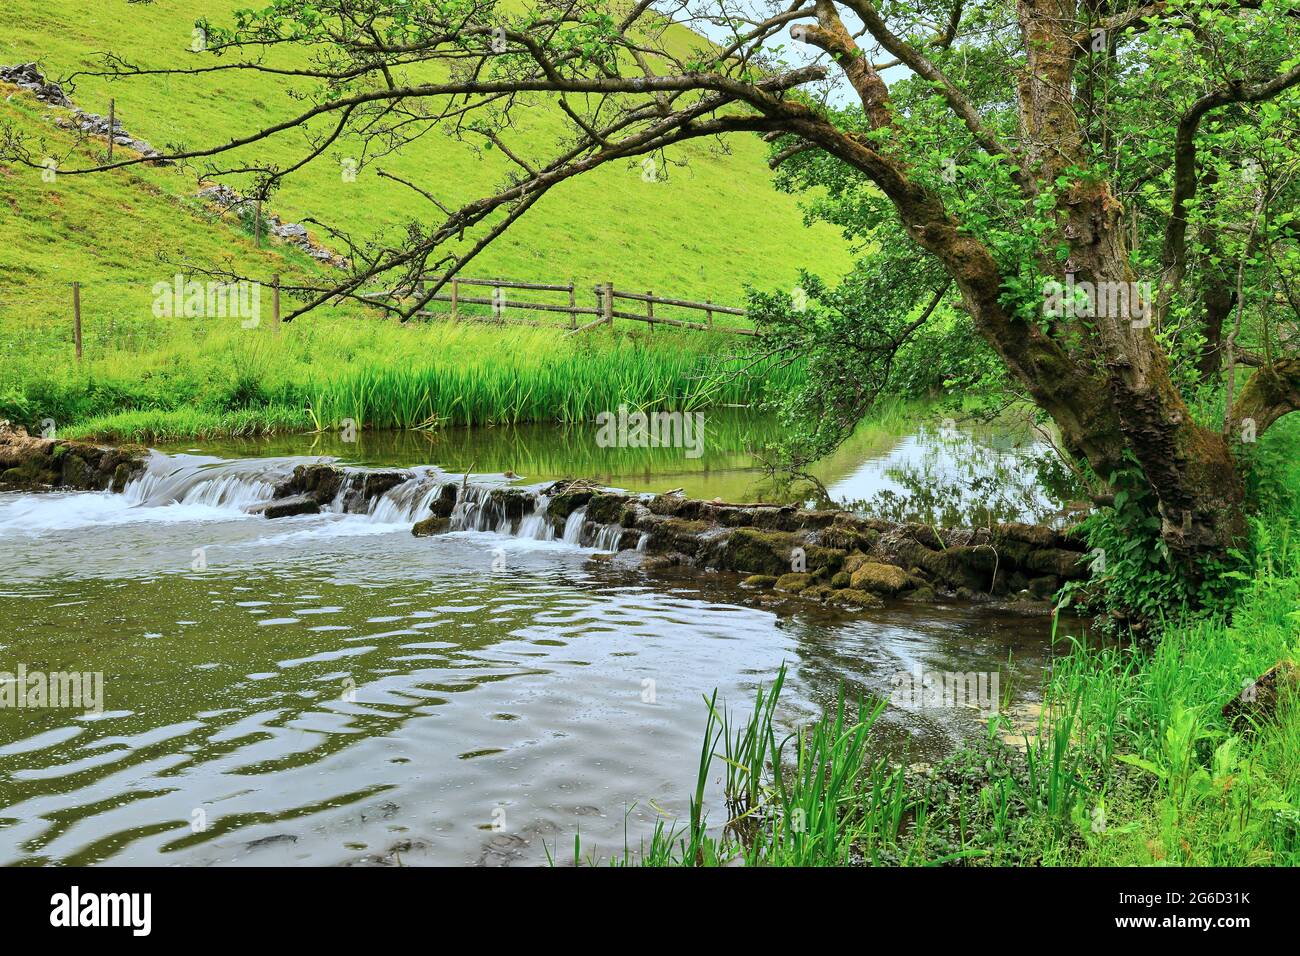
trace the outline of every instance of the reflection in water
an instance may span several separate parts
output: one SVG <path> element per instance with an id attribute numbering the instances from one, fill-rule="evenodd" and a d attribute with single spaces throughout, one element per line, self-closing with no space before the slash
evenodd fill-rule
<path id="1" fill-rule="evenodd" d="M 793 667 L 781 722 L 788 728 L 819 713 L 845 681 L 849 692 L 887 696 L 894 676 L 919 664 L 928 670 L 997 671 L 1014 701 L 1033 695 L 1048 658 L 1046 621 L 981 609 L 896 605 L 862 616 L 844 616 L 767 592 L 756 595 L 693 573 L 646 574 L 588 560 L 592 552 L 563 543 L 465 531 L 420 540 L 391 515 L 330 513 L 267 521 L 244 513 L 250 483 L 228 481 L 243 465 L 174 488 L 174 494 L 0 496 L 0 670 L 103 672 L 105 705 L 102 715 L 63 709 L 0 709 L 0 862 L 239 864 L 360 862 L 544 863 L 542 842 L 567 844 L 580 829 L 584 845 L 606 853 L 622 846 L 625 819 L 633 842 L 652 827 L 658 811 L 685 819 L 704 719 L 703 696 L 714 689 L 740 709 L 785 660 Z M 970 712 L 936 707 L 914 713 L 890 707 L 876 745 L 908 759 L 930 759 L 981 728 Z M 905 438 L 885 454 L 841 468 L 845 494 L 860 495 L 869 468 L 895 482 Z M 462 451 L 483 470 L 511 468 L 489 448 Z M 422 455 L 401 464 L 469 465 Z M 720 793 L 709 797 L 721 823 Z"/>
<path id="2" fill-rule="evenodd" d="M 162 449 L 172 453 L 196 450 L 229 458 L 298 455 L 332 456 L 358 465 L 407 467 L 435 463 L 447 472 L 514 473 L 531 483 L 578 477 L 635 492 L 662 493 L 679 487 L 687 496 L 735 502 L 805 500 L 808 490 L 772 480 L 751 453 L 772 443 L 779 428 L 773 418 L 735 409 L 707 413 L 703 456 L 689 459 L 682 448 L 601 448 L 596 443 L 597 427 L 534 426 L 394 432 L 359 432 L 354 442 L 343 442 L 339 433 L 206 441 L 200 450 L 179 444 Z M 868 425 L 810 471 L 838 505 L 848 505 L 881 517 L 957 526 L 983 525 L 992 520 L 1046 520 L 1061 506 L 1041 489 L 1038 462 L 1049 448 L 1020 426 L 923 427 L 910 435 Z"/>
<path id="3" fill-rule="evenodd" d="M 1047 451 L 1044 445 L 1020 435 L 994 429 L 960 430 L 954 427 L 923 426 L 919 433 L 901 438 L 885 455 L 863 462 L 856 470 L 827 488 L 831 500 L 874 516 L 897 522 L 921 522 L 939 527 L 982 526 L 1005 521 L 1048 522 L 1061 516 L 1060 503 L 1051 499 L 1039 481 L 1036 460 Z"/>

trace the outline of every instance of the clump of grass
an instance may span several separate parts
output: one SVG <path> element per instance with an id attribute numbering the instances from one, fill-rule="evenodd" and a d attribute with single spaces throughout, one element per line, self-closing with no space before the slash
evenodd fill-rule
<path id="1" fill-rule="evenodd" d="M 5 336 L 4 351 L 15 358 L 0 373 L 0 416 L 29 424 L 52 417 L 68 435 L 122 440 L 157 441 L 188 437 L 258 434 L 279 430 L 333 429 L 349 418 L 361 428 L 399 429 L 447 425 L 484 425 L 587 421 L 622 404 L 644 409 L 691 410 L 719 405 L 750 405 L 758 402 L 761 383 L 754 377 L 735 377 L 722 340 L 702 333 L 658 335 L 651 341 L 623 336 L 594 343 L 564 338 L 558 330 L 437 323 L 404 326 L 376 319 L 313 317 L 280 329 L 245 330 L 232 323 L 109 342 L 89 353 L 81 364 L 41 362 L 57 345 L 30 334 Z M 802 372 L 796 367 L 770 374 L 792 380 Z"/>

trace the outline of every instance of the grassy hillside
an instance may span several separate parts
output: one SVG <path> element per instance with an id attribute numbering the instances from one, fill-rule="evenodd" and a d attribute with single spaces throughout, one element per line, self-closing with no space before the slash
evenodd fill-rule
<path id="1" fill-rule="evenodd" d="M 761 142 L 748 138 L 729 141 L 730 155 L 702 142 L 678 150 L 665 182 L 644 182 L 639 166 L 615 165 L 556 188 L 468 272 L 538 280 L 576 280 L 584 291 L 598 281 L 613 280 L 624 288 L 736 302 L 746 282 L 775 289 L 791 284 L 800 266 L 833 275 L 849 265 L 846 244 L 832 229 L 804 227 L 794 199 L 772 191 Z M 96 54 L 109 50 L 144 68 L 199 62 L 188 50 L 196 17 L 222 22 L 247 0 L 161 0 L 145 6 L 114 0 L 91 4 L 69 0 L 14 0 L 6 6 L 7 26 L 0 40 L 0 63 L 38 60 L 49 77 L 102 65 Z M 118 117 L 128 131 L 157 146 L 211 144 L 292 115 L 303 107 L 288 94 L 310 85 L 241 71 L 187 78 L 140 78 L 116 82 L 83 77 L 71 95 L 81 108 L 106 115 L 110 96 L 116 98 Z M 342 143 L 290 179 L 274 199 L 273 209 L 292 222 L 311 215 L 361 236 L 397 228 L 423 213 L 423 202 L 401 185 L 377 177 L 374 166 L 363 169 L 353 183 L 342 181 L 340 161 L 360 156 L 356 143 Z M 486 194 L 501 182 L 511 163 L 497 153 L 434 132 L 376 165 L 432 191 L 445 204 L 454 205 Z M 509 141 L 525 154 L 547 155 L 563 129 L 548 110 L 523 110 Z M 296 132 L 264 142 L 241 157 L 290 164 L 305 152 L 303 134 Z M 0 248 L 0 268 L 29 253 L 26 236 L 17 235 L 17 247 Z M 288 63 L 302 54 L 276 52 L 269 61 Z M 680 44 L 698 42 L 683 30 Z"/>
<path id="2" fill-rule="evenodd" d="M 760 383 L 724 381 L 717 358 L 736 349 L 730 336 L 623 332 L 562 339 L 556 331 L 411 325 L 403 328 L 355 306 L 323 309 L 285 329 L 242 329 L 234 320 L 157 318 L 153 311 L 154 284 L 204 267 L 258 278 L 320 276 L 326 268 L 278 239 L 256 245 L 246 225 L 196 199 L 198 170 L 141 166 L 93 176 L 60 175 L 50 183 L 30 168 L 0 165 L 0 415 L 30 424 L 52 417 L 65 432 L 142 439 L 328 427 L 347 417 L 371 427 L 583 419 L 622 401 L 668 407 L 753 402 Z M 612 167 L 556 189 L 466 272 L 534 280 L 577 281 L 581 304 L 591 304 L 589 286 L 611 279 L 624 288 L 739 304 L 745 286 L 788 288 L 801 267 L 833 277 L 848 267 L 850 249 L 833 230 L 805 227 L 794 199 L 772 190 L 759 141 L 733 141 L 728 152 L 698 143 L 677 152 L 665 182 L 644 182 L 640 167 Z M 97 54 L 109 50 L 142 67 L 185 64 L 195 18 L 223 21 L 242 2 L 162 0 L 151 4 L 13 1 L 0 44 L 0 64 L 37 60 L 49 79 L 102 65 Z M 68 93 L 81 109 L 107 115 L 110 95 L 124 129 L 160 149 L 215 143 L 295 113 L 294 84 L 241 71 L 190 78 L 82 79 Z M 269 208 L 288 222 L 315 217 L 359 237 L 398 230 L 423 213 L 408 190 L 364 168 L 354 182 L 344 182 L 339 161 L 358 154 L 354 143 L 340 147 L 299 172 L 274 196 Z M 378 165 L 455 205 L 493 190 L 506 171 L 499 156 L 435 132 Z M 87 167 L 103 158 L 103 141 L 81 143 L 54 122 L 68 111 L 50 109 L 15 87 L 0 87 L 0 118 L 26 139 L 34 155 L 55 157 L 62 168 Z M 524 111 L 510 141 L 517 149 L 546 154 L 562 130 L 544 111 Z M 301 132 L 263 144 L 257 158 L 292 164 L 305 149 Z M 80 282 L 86 358 L 73 361 L 71 322 L 73 281 Z M 685 47 L 700 40 L 682 30 L 673 40 Z M 270 315 L 269 290 L 262 290 L 262 315 Z"/>

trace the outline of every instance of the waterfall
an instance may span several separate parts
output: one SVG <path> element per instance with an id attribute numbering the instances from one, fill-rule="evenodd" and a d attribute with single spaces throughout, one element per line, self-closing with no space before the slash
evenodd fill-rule
<path id="1" fill-rule="evenodd" d="M 448 525 L 449 531 L 490 533 L 608 551 L 616 551 L 626 531 L 620 524 L 601 524 L 588 520 L 586 507 L 573 510 L 561 524 L 550 512 L 551 499 L 538 489 L 519 488 L 500 481 L 469 482 L 431 467 L 382 471 L 333 466 L 340 473 L 337 491 L 320 509 L 322 514 L 384 526 L 409 526 L 435 513 L 437 506 L 451 501 Z M 129 482 L 121 495 L 99 494 L 107 499 L 101 506 L 87 500 L 82 519 L 72 515 L 64 523 L 98 523 L 104 514 L 131 513 L 138 520 L 220 520 L 224 517 L 247 517 L 272 500 L 299 466 L 333 465 L 329 459 L 283 458 L 225 460 L 196 455 L 152 455 L 143 474 Z M 390 484 L 394 475 L 407 477 L 381 493 L 366 497 L 371 480 L 382 473 Z M 26 509 L 11 516 L 16 521 L 33 521 Z M 645 550 L 646 536 L 642 535 L 636 549 Z"/>

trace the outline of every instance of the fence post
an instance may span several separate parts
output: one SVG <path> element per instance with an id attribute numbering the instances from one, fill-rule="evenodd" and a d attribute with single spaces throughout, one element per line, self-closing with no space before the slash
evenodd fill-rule
<path id="1" fill-rule="evenodd" d="M 82 330 L 80 290 L 81 286 L 79 281 L 72 282 L 74 315 L 74 341 L 76 358 L 78 362 L 82 360 Z"/>
<path id="2" fill-rule="evenodd" d="M 453 322 L 458 321 L 459 280 L 453 277 L 451 285 L 451 317 Z"/>
<path id="3" fill-rule="evenodd" d="M 711 309 L 707 309 L 706 312 L 706 320 L 708 326 L 711 330 L 713 326 L 713 313 Z M 705 302 L 706 306 L 711 304 L 711 300 L 706 298 Z"/>
<path id="4" fill-rule="evenodd" d="M 261 243 L 262 223 L 262 200 L 258 199 L 255 206 L 255 245 L 260 247 Z"/>
<path id="5" fill-rule="evenodd" d="M 281 317 L 280 288 L 281 282 L 281 278 L 279 274 L 274 274 L 272 278 L 273 284 L 273 320 L 276 333 L 280 333 Z"/>
<path id="6" fill-rule="evenodd" d="M 609 330 L 612 337 L 614 333 L 613 298 L 613 283 L 610 281 L 605 283 L 603 308 L 606 321 L 609 326 Z"/>
<path id="7" fill-rule="evenodd" d="M 577 322 L 575 288 L 574 280 L 571 278 L 568 289 L 570 316 L 570 325 L 572 329 L 577 329 Z"/>
<path id="8" fill-rule="evenodd" d="M 113 155 L 115 134 L 115 99 L 110 97 L 109 127 L 108 142 L 108 151 L 107 156 L 110 163 L 113 159 Z"/>
<path id="9" fill-rule="evenodd" d="M 652 298 L 647 298 L 647 319 L 653 319 L 654 315 L 653 302 Z M 654 328 L 654 322 L 648 322 L 647 324 L 650 334 L 653 334 Z M 653 293 L 652 290 L 647 290 L 647 297 L 652 297 Z"/>

